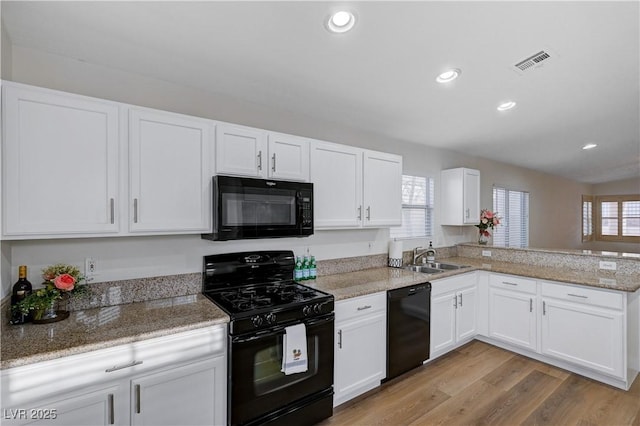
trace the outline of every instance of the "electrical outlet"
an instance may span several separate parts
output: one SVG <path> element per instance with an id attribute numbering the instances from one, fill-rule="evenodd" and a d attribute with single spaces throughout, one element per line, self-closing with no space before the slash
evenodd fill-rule
<path id="1" fill-rule="evenodd" d="M 92 257 L 88 257 L 86 258 L 85 259 L 85 277 L 89 278 L 94 276 L 97 272 L 97 269 L 96 262 Z"/>
<path id="2" fill-rule="evenodd" d="M 482 250 L 482 256 L 487 257 L 491 257 L 491 251 L 489 250 Z"/>
<path id="3" fill-rule="evenodd" d="M 615 271 L 617 269 L 616 264 L 616 262 L 612 261 L 600 261 L 599 263 L 599 267 L 600 269 L 609 270 L 613 270 Z"/>

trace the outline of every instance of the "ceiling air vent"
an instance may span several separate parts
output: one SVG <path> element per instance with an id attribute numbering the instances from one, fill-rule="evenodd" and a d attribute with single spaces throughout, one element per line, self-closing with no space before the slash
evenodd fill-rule
<path id="1" fill-rule="evenodd" d="M 543 61 L 545 65 L 552 57 L 556 57 L 555 53 L 551 53 L 550 49 L 545 49 L 540 51 L 529 57 L 517 63 L 511 68 L 520 75 L 524 75 L 525 71 L 530 71 L 543 65 Z"/>

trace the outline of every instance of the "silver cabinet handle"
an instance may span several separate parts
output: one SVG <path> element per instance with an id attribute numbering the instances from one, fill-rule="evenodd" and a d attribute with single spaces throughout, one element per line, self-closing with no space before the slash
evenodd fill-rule
<path id="1" fill-rule="evenodd" d="M 110 223 L 113 224 L 115 223 L 115 208 L 114 204 L 115 202 L 114 198 L 110 198 Z"/>
<path id="2" fill-rule="evenodd" d="M 459 295 L 460 299 L 459 302 L 459 306 L 462 307 L 463 305 L 463 296 L 461 292 Z"/>
<path id="3" fill-rule="evenodd" d="M 135 361 L 135 360 L 131 362 L 131 363 L 119 366 L 114 366 L 105 370 L 106 373 L 114 372 L 115 371 L 132 367 L 143 363 L 143 361 Z"/>
<path id="4" fill-rule="evenodd" d="M 534 299 L 530 298 L 530 314 L 533 310 L 533 300 Z"/>
<path id="5" fill-rule="evenodd" d="M 568 293 L 567 296 L 570 296 L 584 299 L 588 299 L 588 296 L 580 295 L 576 294 L 572 294 Z"/>
<path id="6" fill-rule="evenodd" d="M 458 302 L 457 295 L 454 294 L 454 299 L 453 297 L 454 303 L 454 308 L 457 309 L 458 307 Z"/>
<path id="7" fill-rule="evenodd" d="M 134 198 L 134 220 L 133 218 L 134 223 L 138 223 L 138 199 L 136 198 Z"/>
<path id="8" fill-rule="evenodd" d="M 372 308 L 372 306 L 370 305 L 364 305 L 366 306 L 358 307 L 357 310 L 359 311 L 366 310 Z"/>
<path id="9" fill-rule="evenodd" d="M 508 285 L 514 286 L 518 286 L 518 284 L 517 283 L 507 282 L 503 281 L 502 283 Z"/>
<path id="10" fill-rule="evenodd" d="M 262 171 L 262 151 L 259 151 L 257 156 L 257 160 L 258 164 L 257 163 L 258 170 Z"/>
<path id="11" fill-rule="evenodd" d="M 272 170 L 275 174 L 276 170 L 276 154 L 274 153 L 272 157 Z"/>
<path id="12" fill-rule="evenodd" d="M 114 402 L 114 395 L 112 394 L 108 394 L 108 406 L 109 416 L 108 421 L 111 425 L 115 424 Z"/>
<path id="13" fill-rule="evenodd" d="M 342 346 L 342 330 L 338 330 L 338 334 L 339 338 L 338 342 L 338 346 L 341 350 Z"/>
<path id="14" fill-rule="evenodd" d="M 139 414 L 141 413 L 141 391 L 140 384 L 136 384 L 135 387 L 136 409 L 136 413 Z"/>
<path id="15" fill-rule="evenodd" d="M 370 213 L 371 209 L 369 205 L 366 210 L 366 219 L 369 220 L 370 220 Z"/>
<path id="16" fill-rule="evenodd" d="M 543 301 L 543 315 L 546 315 L 546 302 Z"/>
<path id="17" fill-rule="evenodd" d="M 358 209 L 358 214 L 357 218 L 358 220 L 362 220 L 362 206 L 359 206 Z"/>
<path id="18" fill-rule="evenodd" d="M 467 219 L 470 218 L 470 210 L 468 207 L 465 212 L 465 215 Z"/>

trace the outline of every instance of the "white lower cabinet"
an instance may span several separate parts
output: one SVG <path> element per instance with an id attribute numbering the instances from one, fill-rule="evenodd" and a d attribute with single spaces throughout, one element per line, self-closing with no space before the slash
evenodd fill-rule
<path id="1" fill-rule="evenodd" d="M 513 276 L 497 274 L 491 274 L 489 278 L 489 336 L 513 345 L 537 351 L 537 287 L 535 281 Z"/>
<path id="2" fill-rule="evenodd" d="M 1 384 L 3 424 L 30 425 L 177 425 L 217 425 L 226 424 L 226 327 L 214 326 L 101 350 L 3 370 Z"/>
<path id="3" fill-rule="evenodd" d="M 209 359 L 135 378 L 131 382 L 131 425 L 206 425 L 223 424 L 226 420 L 223 407 L 215 406 L 214 401 L 223 400 L 226 386 L 219 386 L 227 381 L 224 375 L 225 370 L 224 357 L 219 357 L 213 360 Z"/>
<path id="4" fill-rule="evenodd" d="M 474 338 L 477 332 L 478 308 L 478 292 L 476 280 L 476 272 L 470 273 L 432 281 L 430 343 L 430 358 L 435 358 Z"/>
<path id="5" fill-rule="evenodd" d="M 386 292 L 382 292 L 337 302 L 335 306 L 335 327 L 336 331 L 334 357 L 334 406 L 339 405 L 361 394 L 378 386 L 386 374 Z"/>
<path id="6" fill-rule="evenodd" d="M 625 317 L 622 307 L 622 294 L 553 283 L 542 282 L 543 303 L 542 322 L 542 341 L 541 350 L 542 354 L 556 358 L 609 375 L 620 378 L 625 378 Z"/>

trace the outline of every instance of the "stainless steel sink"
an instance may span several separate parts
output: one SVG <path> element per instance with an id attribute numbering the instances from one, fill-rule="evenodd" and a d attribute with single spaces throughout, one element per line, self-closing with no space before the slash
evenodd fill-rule
<path id="1" fill-rule="evenodd" d="M 428 273 L 426 274 L 441 273 L 445 270 L 433 268 L 425 265 L 409 265 L 404 267 L 404 269 L 407 269 L 415 272 Z"/>
<path id="2" fill-rule="evenodd" d="M 448 270 L 454 270 L 458 269 L 467 268 L 470 266 L 466 265 L 459 265 L 443 263 L 427 263 L 426 266 L 437 269 Z"/>
<path id="3" fill-rule="evenodd" d="M 448 270 L 454 270 L 471 267 L 467 265 L 460 265 L 441 263 L 424 263 L 426 264 L 412 265 L 408 265 L 403 268 L 409 270 L 416 272 L 431 274 L 440 273 L 444 272 Z"/>

